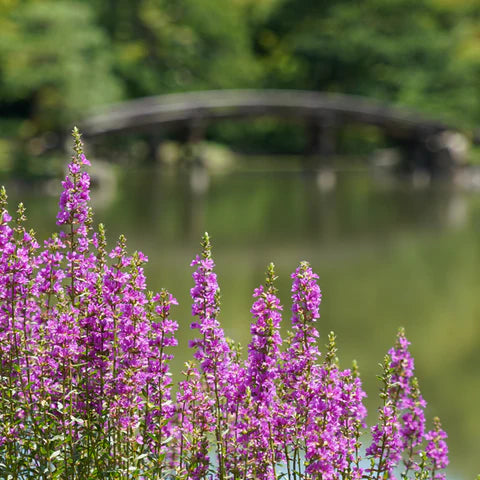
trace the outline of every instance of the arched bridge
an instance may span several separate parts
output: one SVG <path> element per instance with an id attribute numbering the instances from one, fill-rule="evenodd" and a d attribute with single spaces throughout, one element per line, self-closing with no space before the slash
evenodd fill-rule
<path id="1" fill-rule="evenodd" d="M 216 90 L 162 95 L 129 101 L 111 106 L 85 120 L 81 128 L 85 137 L 97 137 L 116 133 L 157 131 L 161 126 L 184 125 L 190 129 L 190 139 L 201 138 L 207 125 L 212 122 L 226 119 L 271 116 L 304 121 L 309 127 L 312 134 L 312 146 L 319 153 L 327 155 L 334 151 L 334 143 L 332 132 L 346 124 L 365 124 L 379 127 L 391 138 L 408 147 L 414 156 L 428 154 L 437 168 L 443 162 L 452 162 L 437 152 L 445 152 L 445 146 L 442 138 L 449 132 L 456 132 L 456 128 L 441 121 L 425 117 L 421 114 L 362 97 L 309 91 L 287 90 Z"/>

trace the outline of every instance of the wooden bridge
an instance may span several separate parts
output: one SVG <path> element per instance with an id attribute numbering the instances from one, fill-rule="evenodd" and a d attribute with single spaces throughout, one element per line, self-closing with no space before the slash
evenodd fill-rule
<path id="1" fill-rule="evenodd" d="M 406 161 L 416 167 L 419 162 L 422 167 L 432 171 L 449 169 L 455 161 L 445 139 L 448 134 L 458 131 L 455 127 L 438 120 L 428 118 L 418 113 L 402 109 L 363 97 L 307 91 L 289 90 L 217 90 L 163 95 L 130 101 L 111 106 L 85 120 L 81 128 L 86 139 L 113 134 L 124 134 L 130 132 L 153 133 L 165 126 L 183 126 L 189 129 L 188 141 L 197 141 L 203 138 L 207 126 L 213 122 L 228 119 L 269 116 L 304 122 L 310 133 L 310 151 L 327 157 L 335 153 L 335 132 L 344 125 L 353 124 L 373 125 L 384 131 L 386 135 L 407 150 Z"/>

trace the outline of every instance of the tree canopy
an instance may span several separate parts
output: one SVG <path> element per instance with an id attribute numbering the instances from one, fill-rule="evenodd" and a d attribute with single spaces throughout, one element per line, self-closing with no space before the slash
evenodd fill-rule
<path id="1" fill-rule="evenodd" d="M 227 4 L 221 0 L 61 0 L 0 0 L 0 113 L 3 136 L 28 138 L 48 131 L 58 131 L 78 121 L 94 107 L 119 100 L 171 92 L 219 88 L 297 88 L 365 95 L 449 119 L 466 126 L 474 126 L 480 119 L 480 4 L 473 0 L 328 0 L 230 0 Z"/>

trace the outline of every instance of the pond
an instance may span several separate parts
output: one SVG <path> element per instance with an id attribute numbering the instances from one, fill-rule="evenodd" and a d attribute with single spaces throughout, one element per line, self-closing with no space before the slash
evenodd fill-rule
<path id="1" fill-rule="evenodd" d="M 308 260 L 319 275 L 323 297 L 319 327 L 323 345 L 332 329 L 337 335 L 341 365 L 346 368 L 357 359 L 368 396 L 369 422 L 374 422 L 378 388 L 379 363 L 394 341 L 398 327 L 405 327 L 416 362 L 416 370 L 422 392 L 428 403 L 427 418 L 438 415 L 449 435 L 450 457 L 449 477 L 461 480 L 472 479 L 480 470 L 477 459 L 480 436 L 480 266 L 480 194 L 448 184 L 439 184 L 418 188 L 409 183 L 378 178 L 366 169 L 346 168 L 337 172 L 335 188 L 325 188 L 325 183 L 314 174 L 304 174 L 295 160 L 275 159 L 259 162 L 249 158 L 232 171 L 205 176 L 203 171 L 194 177 L 186 171 L 168 171 L 157 168 L 128 168 L 112 167 L 116 180 L 101 180 L 93 195 L 95 221 L 105 223 L 111 245 L 121 232 L 126 234 L 131 250 L 141 250 L 149 256 L 147 271 L 150 289 L 168 288 L 181 302 L 174 315 L 180 324 L 179 346 L 174 363 L 175 375 L 178 379 L 183 363 L 192 357 L 188 347 L 190 316 L 189 290 L 192 285 L 190 261 L 198 251 L 202 233 L 207 230 L 212 238 L 222 296 L 221 320 L 227 335 L 246 346 L 249 340 L 250 310 L 253 288 L 262 282 L 267 264 L 274 261 L 279 279 L 280 296 L 284 303 L 284 327 L 289 327 L 290 274 L 302 260 Z M 30 224 L 43 240 L 55 227 L 57 197 L 42 190 L 17 191 L 12 186 L 9 192 L 11 203 L 21 200 L 26 204 Z"/>

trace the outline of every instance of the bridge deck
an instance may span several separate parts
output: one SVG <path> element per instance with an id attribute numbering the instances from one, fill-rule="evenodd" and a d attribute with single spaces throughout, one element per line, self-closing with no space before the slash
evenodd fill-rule
<path id="1" fill-rule="evenodd" d="M 130 131 L 140 131 L 163 125 L 186 124 L 197 121 L 212 121 L 231 118 L 270 116 L 292 119 L 304 119 L 308 121 L 338 125 L 350 123 L 360 123 L 378 126 L 395 136 L 419 138 L 446 130 L 457 130 L 442 122 L 426 118 L 418 113 L 390 106 L 386 104 L 361 97 L 308 91 L 288 90 L 217 90 L 163 95 L 125 102 L 111 106 L 87 119 L 82 126 L 85 137 L 90 137 Z"/>

